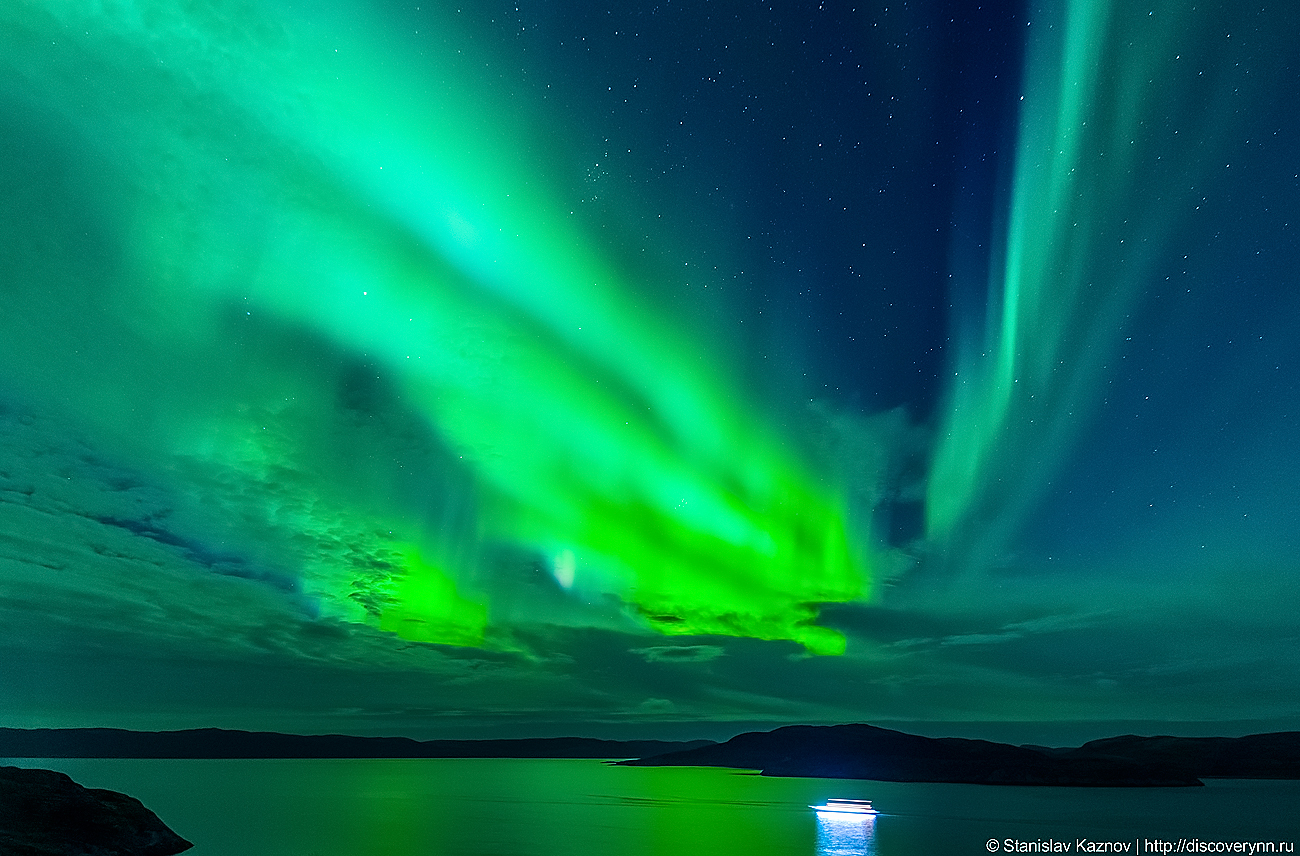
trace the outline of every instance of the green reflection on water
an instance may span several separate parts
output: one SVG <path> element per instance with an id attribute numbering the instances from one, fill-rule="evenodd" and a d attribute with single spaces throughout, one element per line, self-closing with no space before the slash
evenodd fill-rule
<path id="1" fill-rule="evenodd" d="M 137 796 L 180 834 L 197 844 L 190 856 L 435 856 L 520 856 L 566 854 L 577 856 L 699 856 L 816 854 L 816 822 L 807 804 L 820 792 L 812 780 L 780 780 L 709 768 L 611 768 L 598 761 L 514 759 L 166 761 L 56 759 L 23 764 L 61 769 L 89 787 L 111 787 Z"/>
<path id="2" fill-rule="evenodd" d="M 0 759 L 0 763 L 62 770 L 85 786 L 110 788 L 135 796 L 196 847 L 187 856 L 775 856 L 923 856 L 982 852 L 988 838 L 1133 841 L 1139 838 L 1297 841 L 1300 835 L 1293 807 L 1300 803 L 1300 781 L 1209 781 L 1205 788 L 1036 788 L 762 777 L 741 771 L 707 768 L 623 768 L 588 760 L 453 759 L 420 760 L 174 760 Z M 870 799 L 882 813 L 872 824 L 830 828 L 808 807 L 832 797 Z"/>

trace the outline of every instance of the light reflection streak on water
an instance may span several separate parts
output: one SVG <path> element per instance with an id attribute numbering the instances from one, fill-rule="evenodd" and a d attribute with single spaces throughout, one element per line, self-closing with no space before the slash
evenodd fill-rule
<path id="1" fill-rule="evenodd" d="M 817 811 L 817 856 L 873 856 L 875 852 L 874 838 L 876 817 L 835 812 Z"/>

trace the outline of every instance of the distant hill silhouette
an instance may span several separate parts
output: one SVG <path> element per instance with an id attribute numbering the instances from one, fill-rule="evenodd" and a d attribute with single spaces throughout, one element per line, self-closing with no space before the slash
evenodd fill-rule
<path id="1" fill-rule="evenodd" d="M 1203 777 L 1266 778 L 1300 779 L 1300 731 L 1235 738 L 1120 737 L 1090 742 L 1074 749 L 1052 749 L 957 738 L 928 738 L 862 724 L 831 726 L 789 726 L 769 732 L 741 734 L 723 743 L 618 763 L 634 766 L 717 766 L 757 769 L 770 776 L 855 778 L 885 781 L 1077 786 L 1199 786 Z"/>
<path id="2" fill-rule="evenodd" d="M 1279 732 L 1232 738 L 1217 737 L 1191 738 L 1163 736 L 1145 737 L 1128 735 L 1091 741 L 1075 749 L 1053 749 L 1044 751 L 1059 758 L 1114 758 L 1145 765 L 1153 765 L 1204 778 L 1300 779 L 1300 732 Z"/>
<path id="3" fill-rule="evenodd" d="M 312 736 L 213 729 L 153 732 L 100 728 L 76 729 L 0 729 L 0 757 L 177 758 L 568 758 L 617 759 L 626 766 L 713 766 L 760 770 L 770 776 L 874 779 L 879 781 L 1078 786 L 1198 786 L 1203 778 L 1255 778 L 1300 779 L 1300 731 L 1232 738 L 1199 738 L 1122 736 L 1093 741 L 1076 748 L 1021 746 L 960 738 L 930 738 L 862 724 L 830 726 L 793 726 L 739 735 L 725 742 L 615 741 L 579 737 L 481 740 L 416 740 L 399 737 Z"/>
<path id="4" fill-rule="evenodd" d="M 149 732 L 104 728 L 52 729 L 22 729 L 0 728 L 0 757 L 29 758 L 77 757 L 82 758 L 224 758 L 575 758 L 612 759 L 641 757 L 711 745 L 711 741 L 617 741 L 572 737 L 523 739 L 418 741 L 401 737 L 365 737 L 334 735 L 309 736 L 277 733 L 214 729 Z"/>

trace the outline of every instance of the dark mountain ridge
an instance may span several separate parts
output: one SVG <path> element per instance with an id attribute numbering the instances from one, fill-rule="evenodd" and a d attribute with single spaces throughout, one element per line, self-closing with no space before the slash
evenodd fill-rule
<path id="1" fill-rule="evenodd" d="M 743 734 L 723 743 L 618 763 L 642 766 L 721 766 L 760 770 L 763 775 L 871 779 L 880 781 L 1073 786 L 1200 786 L 1202 777 L 1269 778 L 1300 778 L 1300 731 L 1235 738 L 1120 737 L 1094 741 L 1073 749 L 1050 749 L 959 738 L 928 738 L 862 724 L 832 726 L 791 726 L 768 732 Z"/>
<path id="2" fill-rule="evenodd" d="M 1075 749 L 1053 749 L 1044 751 L 1058 758 L 1103 758 L 1120 759 L 1146 765 L 1155 765 L 1199 777 L 1210 778 L 1300 779 L 1300 732 L 1276 732 L 1232 738 L 1218 737 L 1191 738 L 1164 736 L 1145 737 L 1128 735 L 1090 741 Z"/>
<path id="3" fill-rule="evenodd" d="M 43 758 L 71 757 L 90 758 L 151 758 L 160 759 L 205 758 L 569 758 L 613 759 L 641 757 L 711 745 L 711 741 L 618 741 L 571 737 L 480 740 L 437 740 L 419 741 L 402 737 L 363 737 L 339 735 L 306 735 L 215 729 L 145 732 L 108 728 L 30 729 L 0 728 L 0 757 Z"/>
<path id="4" fill-rule="evenodd" d="M 641 766 L 713 766 L 756 769 L 769 776 L 875 779 L 880 781 L 1079 786 L 1198 786 L 1203 778 L 1259 778 L 1300 779 L 1300 732 L 1284 732 L 1235 738 L 1214 737 L 1194 738 L 1127 735 L 1088 742 L 1077 748 L 1022 746 L 961 738 L 929 738 L 863 724 L 829 726 L 788 726 L 771 731 L 743 733 L 725 742 L 617 741 L 575 737 L 478 740 L 416 740 L 400 737 L 313 736 L 215 729 L 145 732 L 103 728 L 73 729 L 0 729 L 0 757 L 177 758 L 563 758 L 626 759 L 619 764 Z"/>

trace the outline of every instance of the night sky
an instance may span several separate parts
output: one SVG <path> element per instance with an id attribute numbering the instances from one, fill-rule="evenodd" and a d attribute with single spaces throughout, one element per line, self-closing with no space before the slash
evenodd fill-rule
<path id="1" fill-rule="evenodd" d="M 796 3 L 372 0 L 6 0 L 0 21 L 0 726 L 230 727 L 431 737 L 552 735 L 717 737 L 789 723 L 872 721 L 924 731 L 1037 740 L 1136 730 L 1225 734 L 1300 728 L 1300 448 L 1300 5 L 1222 0 Z"/>

